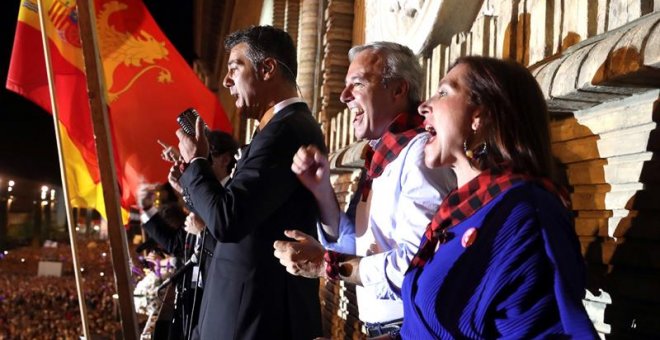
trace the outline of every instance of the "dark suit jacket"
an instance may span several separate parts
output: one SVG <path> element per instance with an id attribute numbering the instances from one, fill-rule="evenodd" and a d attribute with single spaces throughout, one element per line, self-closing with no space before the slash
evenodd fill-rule
<path id="1" fill-rule="evenodd" d="M 198 241 L 196 236 L 190 235 L 185 231 L 183 226 L 179 228 L 174 229 L 168 225 L 164 218 L 158 213 L 150 218 L 143 226 L 149 237 L 153 239 L 169 254 L 176 257 L 179 262 L 177 266 L 183 265 L 186 260 L 188 260 L 195 250 L 196 245 Z M 201 261 L 201 257 L 211 258 L 215 247 L 215 240 L 207 233 L 207 237 L 203 237 L 206 245 L 202 248 L 205 252 L 198 254 L 198 261 Z M 208 260 L 204 260 L 204 264 L 202 274 L 204 278 L 208 270 Z"/>
<path id="2" fill-rule="evenodd" d="M 145 223 L 142 226 L 150 237 L 154 239 L 168 254 L 181 258 L 182 258 L 190 252 L 188 249 L 184 255 L 186 232 L 181 228 L 175 229 L 168 225 L 164 218 L 158 213 L 153 216 Z"/>
<path id="3" fill-rule="evenodd" d="M 196 279 L 192 266 L 184 270 L 182 267 L 186 261 L 190 259 L 198 242 L 197 237 L 189 237 L 183 226 L 175 229 L 170 226 L 163 217 L 163 209 L 153 216 L 142 225 L 151 239 L 147 242 L 155 240 L 168 253 L 177 258 L 177 266 L 176 273 L 183 273 L 170 283 L 176 286 L 176 297 L 173 301 L 165 299 L 161 308 L 162 313 L 159 317 L 159 321 L 170 325 L 163 328 L 162 334 L 159 327 L 153 334 L 157 339 L 184 339 L 189 327 L 188 321 L 196 326 L 204 290 L 196 285 Z M 197 256 L 197 265 L 201 264 L 203 268 L 201 274 L 202 282 L 206 281 L 206 275 L 213 249 L 216 241 L 206 233 L 204 252 L 199 252 Z M 162 310 L 173 310 L 174 314 L 163 312 Z"/>
<path id="4" fill-rule="evenodd" d="M 302 185 L 290 169 L 293 157 L 300 146 L 313 144 L 325 150 L 323 137 L 319 126 L 304 103 L 297 103 L 288 106 L 276 114 L 263 130 L 257 134 L 239 161 L 233 179 L 223 188 L 214 177 L 209 163 L 204 158 L 192 162 L 184 172 L 179 182 L 188 190 L 193 209 L 207 222 L 209 232 L 217 241 L 205 288 L 198 327 L 196 334 L 204 339 L 311 339 L 321 334 L 319 292 L 319 281 L 290 275 L 274 256 L 273 241 L 287 239 L 282 232 L 287 229 L 297 229 L 315 236 L 318 211 L 314 198 Z"/>

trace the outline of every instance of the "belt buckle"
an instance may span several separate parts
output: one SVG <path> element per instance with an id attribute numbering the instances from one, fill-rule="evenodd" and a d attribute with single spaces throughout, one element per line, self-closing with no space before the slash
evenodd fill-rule
<path id="1" fill-rule="evenodd" d="M 388 334 L 392 332 L 397 331 L 398 332 L 401 328 L 403 322 L 402 318 L 398 320 L 395 320 L 384 323 L 371 323 L 365 324 L 366 334 L 370 337 L 378 336 Z"/>

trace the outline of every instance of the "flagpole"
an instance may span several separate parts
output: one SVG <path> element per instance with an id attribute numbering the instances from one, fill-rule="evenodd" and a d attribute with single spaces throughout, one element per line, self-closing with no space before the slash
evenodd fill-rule
<path id="1" fill-rule="evenodd" d="M 59 121 L 59 112 L 56 103 L 56 91 L 54 83 L 50 51 L 46 29 L 46 25 L 42 0 L 37 0 L 42 41 L 45 61 L 51 105 L 52 115 L 53 115 L 55 132 L 61 176 L 66 214 L 69 228 L 68 227 L 74 274 L 78 298 L 83 334 L 86 339 L 90 339 L 89 327 L 84 293 L 81 280 L 81 272 L 77 249 L 75 221 L 73 217 L 68 190 L 68 182 L 64 162 L 65 162 L 61 140 L 61 131 Z"/>
<path id="2" fill-rule="evenodd" d="M 138 326 L 134 305 L 133 294 L 129 281 L 130 277 L 129 259 L 126 233 L 122 224 L 121 211 L 119 200 L 120 196 L 113 153 L 104 85 L 104 76 L 99 51 L 96 30 L 96 18 L 93 0 L 77 0 L 78 20 L 84 60 L 88 94 L 100 174 L 104 198 L 114 273 L 119 302 L 119 306 L 123 335 L 123 339 L 138 339 L 139 335 Z"/>

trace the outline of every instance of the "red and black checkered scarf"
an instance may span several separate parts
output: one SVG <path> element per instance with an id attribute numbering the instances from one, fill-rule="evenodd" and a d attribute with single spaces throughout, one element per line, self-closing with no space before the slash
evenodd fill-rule
<path id="1" fill-rule="evenodd" d="M 447 230 L 463 221 L 500 194 L 515 184 L 524 181 L 535 181 L 548 191 L 557 195 L 565 206 L 569 206 L 568 194 L 546 178 L 537 178 L 529 175 L 513 173 L 509 168 L 503 170 L 488 170 L 484 171 L 465 185 L 449 193 L 442 202 L 437 212 L 429 224 L 422 240 L 419 250 L 411 262 L 409 270 L 418 267 L 423 267 L 436 250 L 438 243 L 442 244 L 448 241 L 452 236 Z"/>
<path id="2" fill-rule="evenodd" d="M 388 164 L 395 160 L 406 145 L 418 134 L 425 131 L 423 124 L 424 120 L 422 116 L 415 113 L 404 113 L 397 115 L 388 128 L 378 141 L 376 145 L 367 149 L 365 160 L 365 167 L 367 170 L 367 176 L 362 189 L 362 198 L 365 202 L 371 189 L 372 180 L 380 176 Z"/>
<path id="3" fill-rule="evenodd" d="M 419 133 L 424 132 L 423 123 L 423 118 L 421 115 L 408 113 L 400 113 L 393 121 L 374 147 L 368 149 L 365 164 L 368 178 L 372 180 L 380 176 L 388 164 L 397 158 L 402 149 Z"/>

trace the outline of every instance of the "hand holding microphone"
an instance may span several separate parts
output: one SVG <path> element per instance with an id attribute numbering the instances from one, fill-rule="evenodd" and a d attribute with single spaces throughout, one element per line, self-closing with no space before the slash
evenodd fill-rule
<path id="1" fill-rule="evenodd" d="M 206 125 L 194 109 L 188 109 L 179 115 L 177 121 L 181 127 L 175 132 L 179 140 L 179 150 L 184 163 L 188 163 L 193 159 L 199 157 L 208 157 L 209 151 L 208 139 L 207 141 L 205 130 L 207 130 Z"/>

